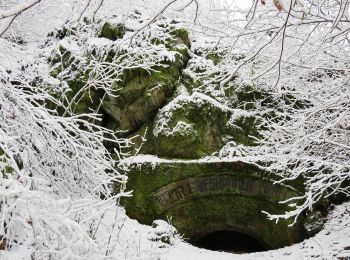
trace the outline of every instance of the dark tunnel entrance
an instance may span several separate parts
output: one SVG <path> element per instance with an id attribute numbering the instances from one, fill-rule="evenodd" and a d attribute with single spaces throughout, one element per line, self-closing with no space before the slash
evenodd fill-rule
<path id="1" fill-rule="evenodd" d="M 238 254 L 250 253 L 255 252 L 266 251 L 268 249 L 255 239 L 247 235 L 240 233 L 232 231 L 227 231 L 218 231 L 210 233 L 198 240 L 191 243 L 196 246 L 210 250 L 219 251 L 223 251 Z"/>

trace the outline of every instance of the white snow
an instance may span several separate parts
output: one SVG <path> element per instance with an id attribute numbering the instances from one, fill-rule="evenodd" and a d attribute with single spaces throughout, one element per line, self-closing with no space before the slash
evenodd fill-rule
<path id="1" fill-rule="evenodd" d="M 350 259 L 350 202 L 338 206 L 329 214 L 328 219 L 322 231 L 315 236 L 295 245 L 276 250 L 252 254 L 238 255 L 222 252 L 216 252 L 197 248 L 183 241 L 173 228 L 164 221 L 157 220 L 154 227 L 142 225 L 128 217 L 122 207 L 116 206 L 107 209 L 95 233 L 98 242 L 97 247 L 102 250 L 109 250 L 115 252 L 108 259 L 170 260 L 255 259 Z M 73 1 L 65 0 L 60 2 L 51 0 L 45 2 L 35 14 L 38 20 L 32 19 L 33 13 L 29 12 L 23 15 L 16 25 L 21 28 L 23 36 L 28 42 L 29 49 L 0 39 L 1 52 L 0 50 L 0 71 L 11 70 L 13 74 L 17 74 L 22 64 L 30 64 L 34 62 L 47 34 L 53 27 L 62 23 L 80 8 L 75 5 L 71 5 Z M 21 219 L 23 226 L 17 225 L 16 231 L 26 231 L 30 217 L 28 212 L 35 210 L 32 219 L 46 222 L 49 227 L 55 230 L 67 228 L 63 233 L 67 235 L 63 239 L 67 244 L 71 242 L 69 239 L 75 238 L 74 230 L 81 231 L 79 227 L 68 221 L 60 222 L 67 205 L 71 203 L 68 198 L 57 201 L 52 198 L 48 198 L 44 201 L 43 195 L 30 190 L 27 180 L 18 179 L 18 182 L 4 182 L 0 185 L 9 187 L 6 195 L 18 203 L 19 209 L 16 213 L 23 213 L 25 218 Z M 154 131 L 155 136 L 162 131 L 167 131 L 171 134 L 177 131 L 181 132 L 191 130 L 191 125 L 185 122 L 179 122 L 174 129 L 168 129 L 167 124 L 173 110 L 181 107 L 183 103 L 190 102 L 201 104 L 207 103 L 224 111 L 230 111 L 234 115 L 230 123 L 237 117 L 242 115 L 242 110 L 235 110 L 211 97 L 202 93 L 195 92 L 191 95 L 182 87 L 179 96 L 162 109 L 162 118 Z M 218 154 L 197 160 L 169 160 L 150 155 L 139 155 L 125 159 L 122 161 L 129 164 L 140 163 L 181 163 L 234 161 L 255 162 L 259 160 L 259 156 L 254 156 L 252 151 L 247 152 L 243 147 L 230 142 Z M 24 244 L 15 246 L 8 251 L 0 250 L 0 259 L 9 260 L 29 260 L 33 251 L 31 242 L 34 238 L 27 238 Z M 4 18 L 1 25 L 0 32 L 9 24 L 10 20 L 5 20 L 39 0 L 28 0 L 16 5 L 11 9 L 0 11 L 0 19 Z M 112 44 L 108 39 L 88 38 L 87 45 L 92 48 L 96 46 L 102 47 Z M 159 51 L 159 60 L 169 59 L 174 60 L 176 52 L 167 52 L 161 45 L 152 50 Z M 80 47 L 74 42 L 62 40 L 59 44 L 76 53 L 82 54 Z M 112 10 L 118 14 L 121 4 L 109 0 L 102 13 L 107 13 Z M 127 21 L 131 27 L 136 26 L 142 29 L 149 20 L 141 24 L 136 19 Z M 76 241 L 76 248 L 72 250 L 87 250 L 88 245 L 83 241 Z M 32 141 L 41 151 L 46 149 L 38 138 Z M 45 81 L 53 85 L 58 85 L 58 80 L 48 76 Z M 96 213 L 96 209 L 92 208 L 88 215 L 82 215 L 85 221 Z M 203 58 L 202 67 L 212 67 L 212 62 Z M 47 73 L 48 67 L 39 63 L 38 70 Z M 170 238 L 170 244 L 166 244 L 159 241 L 165 236 Z M 37 241 L 45 239 L 40 230 L 36 234 Z M 21 137 L 13 134 L 6 142 L 11 142 Z M 190 70 L 185 70 L 188 75 L 195 79 L 196 75 Z M 83 169 L 92 169 L 97 165 L 90 164 Z M 38 185 L 49 186 L 43 179 Z M 51 7 L 51 13 L 44 13 L 47 7 Z M 16 200 L 17 193 L 22 195 L 21 200 Z M 29 129 L 25 137 L 31 140 Z M 1 143 L 5 140 L 5 135 L 0 135 Z M 76 203 L 88 203 L 85 198 Z M 67 260 L 71 256 L 71 252 L 66 251 Z M 30 120 L 29 116 L 23 116 L 25 122 Z M 157 32 L 152 37 L 161 36 L 161 32 Z M 48 120 L 42 120 L 43 125 L 49 124 Z M 22 155 L 25 160 L 29 158 L 27 153 Z M 131 8 L 124 3 L 123 10 Z M 41 161 L 37 160 L 35 167 L 40 166 Z M 40 116 L 40 111 L 34 111 L 33 114 Z M 11 129 L 17 129 L 18 125 L 13 125 Z M 135 53 L 141 50 L 135 47 Z M 5 166 L 0 159 L 0 166 Z M 139 1 L 141 7 L 144 1 Z M 71 250 L 68 245 L 65 250 Z M 95 188 L 89 186 L 87 190 Z M 92 255 L 89 259 L 96 259 Z M 120 20 L 127 18 L 121 16 Z M 1 199 L 5 196 L 2 192 Z M 94 177 L 98 178 L 97 173 Z"/>

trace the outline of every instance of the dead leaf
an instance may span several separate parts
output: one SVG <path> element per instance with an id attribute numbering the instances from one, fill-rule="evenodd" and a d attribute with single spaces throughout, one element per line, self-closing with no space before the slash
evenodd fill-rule
<path id="1" fill-rule="evenodd" d="M 273 0 L 273 2 L 275 6 L 279 11 L 283 10 L 283 6 L 281 2 L 279 1 L 281 0 Z"/>

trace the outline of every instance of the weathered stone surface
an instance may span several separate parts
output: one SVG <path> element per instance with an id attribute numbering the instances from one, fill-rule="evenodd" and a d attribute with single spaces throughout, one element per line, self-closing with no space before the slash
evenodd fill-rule
<path id="1" fill-rule="evenodd" d="M 254 140 L 249 136 L 258 136 L 256 117 L 243 115 L 235 116 L 229 108 L 225 108 L 211 97 L 201 93 L 193 93 L 193 80 L 183 76 L 183 71 L 187 64 L 189 57 L 188 50 L 190 46 L 190 39 L 187 31 L 183 29 L 176 29 L 174 24 L 169 24 L 164 28 L 169 31 L 170 39 L 154 40 L 154 44 L 164 44 L 169 51 L 176 51 L 175 59 L 164 61 L 164 66 L 152 68 L 156 71 L 150 72 L 142 68 L 125 70 L 117 82 L 112 87 L 119 96 L 111 95 L 104 96 L 104 92 L 91 88 L 87 91 L 79 92 L 85 86 L 89 73 L 88 71 L 79 71 L 78 67 L 83 67 L 70 52 L 62 47 L 58 50 L 60 54 L 51 58 L 51 63 L 53 67 L 51 73 L 53 77 L 65 77 L 62 72 L 71 74 L 66 80 L 71 90 L 65 94 L 69 102 L 78 92 L 80 96 L 71 109 L 77 113 L 88 113 L 92 111 L 97 111 L 103 114 L 102 124 L 108 128 L 116 131 L 125 136 L 141 135 L 146 137 L 147 141 L 143 143 L 141 153 L 153 154 L 161 157 L 194 159 L 210 155 L 220 150 L 226 142 L 233 141 L 237 144 L 254 145 Z M 122 37 L 126 29 L 121 25 L 106 22 L 103 26 L 99 36 L 108 38 L 112 40 Z M 107 53 L 105 58 L 111 63 L 116 54 L 112 51 Z M 139 137 L 134 148 L 140 146 L 144 139 Z M 181 89 L 188 92 L 186 97 Z M 99 105 L 103 99 L 102 107 Z M 88 63 L 88 55 L 85 62 Z"/>
<path id="2" fill-rule="evenodd" d="M 140 128 L 146 122 L 153 118 L 160 108 L 166 104 L 167 99 L 171 97 L 180 78 L 183 69 L 188 59 L 188 53 L 189 41 L 187 32 L 185 33 L 180 29 L 172 31 L 174 36 L 165 44 L 169 50 L 178 52 L 174 61 L 167 62 L 165 67 L 155 68 L 155 72 L 150 73 L 142 69 L 133 70 L 129 70 L 124 73 L 123 82 L 116 84 L 115 88 L 120 90 L 118 97 L 108 96 L 103 103 L 103 108 L 109 117 L 107 121 L 107 127 L 112 129 L 125 131 L 130 133 Z"/>
<path id="3" fill-rule="evenodd" d="M 140 153 L 155 154 L 160 157 L 174 158 L 195 159 L 207 156 L 219 150 L 229 141 L 233 141 L 237 144 L 254 145 L 254 140 L 249 136 L 258 136 L 258 121 L 254 116 L 241 114 L 227 107 L 221 105 L 213 99 L 203 94 L 197 93 L 190 95 L 180 95 L 165 106 L 159 111 L 153 124 L 148 124 L 148 131 L 146 135 L 147 140 Z M 141 128 L 138 134 L 142 136 L 145 134 L 145 128 Z"/>
<path id="4" fill-rule="evenodd" d="M 65 80 L 69 87 L 69 91 L 65 93 L 65 98 L 68 103 L 79 93 L 78 99 L 73 101 L 74 105 L 69 107 L 77 114 L 94 112 L 95 111 L 103 114 L 103 120 L 102 124 L 113 130 L 120 131 L 126 135 L 135 131 L 141 127 L 148 121 L 152 120 L 160 108 L 165 105 L 172 96 L 178 82 L 182 75 L 182 71 L 185 67 L 188 60 L 188 50 L 190 43 L 188 32 L 183 29 L 176 29 L 173 24 L 164 25 L 169 33 L 169 37 L 161 42 L 170 52 L 175 53 L 174 59 L 165 61 L 158 67 L 153 67 L 151 72 L 141 68 L 124 70 L 122 75 L 118 75 L 118 82 L 110 88 L 118 90 L 117 95 L 109 95 L 105 96 L 103 92 L 92 87 L 82 91 L 81 90 L 86 84 L 90 71 L 86 69 L 91 55 L 96 55 L 95 49 L 91 49 L 82 60 L 78 60 L 72 53 L 61 45 L 49 59 L 51 66 L 50 75 L 61 80 Z M 103 37 L 114 41 L 123 37 L 128 29 L 122 24 L 110 22 L 106 22 L 97 36 Z M 113 62 L 113 57 L 118 54 L 112 49 L 105 52 L 104 60 L 108 62 Z M 67 37 L 66 32 L 62 37 Z M 158 44 L 155 39 L 154 45 Z M 102 107 L 100 104 L 103 99 Z"/>
<path id="5" fill-rule="evenodd" d="M 135 72 L 133 79 L 126 83 L 119 93 L 118 97 L 108 96 L 103 103 L 103 109 L 110 117 L 107 126 L 112 129 L 119 130 L 124 130 L 129 132 L 133 132 L 141 126 L 148 120 L 154 117 L 159 108 L 165 104 L 167 98 L 171 96 L 174 90 L 176 81 L 180 75 L 178 70 L 173 67 L 168 67 L 168 68 L 147 76 L 141 75 Z"/>
<path id="6" fill-rule="evenodd" d="M 227 123 L 230 116 L 230 112 L 219 108 L 214 105 L 202 95 L 197 93 L 191 96 L 180 96 L 173 101 L 168 105 L 162 109 L 158 115 L 155 124 L 155 128 L 153 129 L 155 149 L 157 155 L 162 157 L 179 158 L 199 158 L 211 154 L 223 145 L 223 137 L 229 133 Z"/>
<path id="7" fill-rule="evenodd" d="M 277 224 L 267 219 L 262 210 L 277 214 L 283 212 L 288 208 L 278 202 L 299 194 L 296 190 L 291 187 L 273 184 L 273 178 L 277 179 L 277 176 L 270 175 L 251 165 L 240 162 L 225 163 L 221 162 L 214 163 L 178 162 L 172 163 L 161 163 L 155 166 L 147 164 L 136 165 L 129 174 L 128 187 L 134 191 L 134 196 L 123 201 L 129 216 L 138 220 L 142 223 L 151 224 L 154 219 L 172 217 L 172 223 L 185 237 L 195 241 L 212 232 L 223 230 L 230 230 L 247 234 L 259 241 L 267 248 L 271 249 L 293 244 L 305 238 L 305 232 L 302 224 L 302 220 L 292 227 L 288 227 L 289 221 L 281 221 Z"/>

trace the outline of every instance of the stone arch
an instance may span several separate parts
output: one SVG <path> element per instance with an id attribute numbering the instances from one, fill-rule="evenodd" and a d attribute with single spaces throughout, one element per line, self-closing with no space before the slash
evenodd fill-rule
<path id="1" fill-rule="evenodd" d="M 129 216 L 134 217 L 142 223 L 151 224 L 154 219 L 171 217 L 173 225 L 187 238 L 191 241 L 195 241 L 215 231 L 228 230 L 245 234 L 255 239 L 267 249 L 273 249 L 299 242 L 305 238 L 302 219 L 292 227 L 288 227 L 291 221 L 281 221 L 277 224 L 267 219 L 262 210 L 274 213 L 281 213 L 288 209 L 279 202 L 299 194 L 297 190 L 289 186 L 278 184 L 273 184 L 278 177 L 267 173 L 253 165 L 238 162 L 216 163 L 193 163 L 177 162 L 175 163 L 163 163 L 156 166 L 146 165 L 134 168 L 129 176 L 129 187 L 134 190 L 134 197 L 125 201 L 125 206 Z"/>

